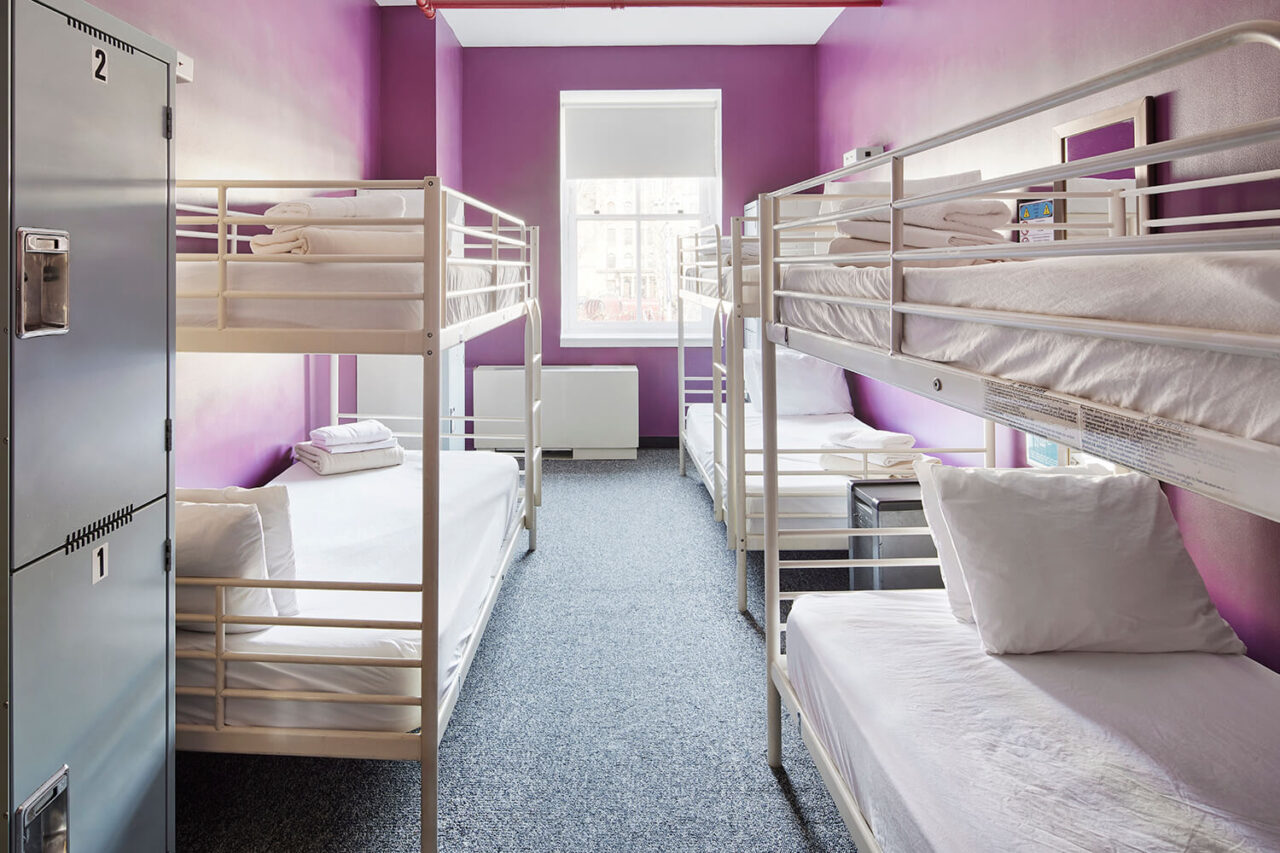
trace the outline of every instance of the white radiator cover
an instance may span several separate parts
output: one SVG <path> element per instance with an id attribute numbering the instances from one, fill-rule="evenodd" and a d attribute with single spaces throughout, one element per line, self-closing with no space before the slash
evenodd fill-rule
<path id="1" fill-rule="evenodd" d="M 633 366 L 549 366 L 542 369 L 542 442 L 544 450 L 571 451 L 575 459 L 635 459 L 638 445 L 638 369 Z M 473 376 L 473 410 L 476 417 L 522 417 L 524 396 L 524 369 L 520 366 L 483 366 L 475 368 Z M 477 435 L 512 432 L 502 424 L 477 423 Z M 476 446 L 482 448 L 521 449 L 509 444 L 477 439 Z"/>

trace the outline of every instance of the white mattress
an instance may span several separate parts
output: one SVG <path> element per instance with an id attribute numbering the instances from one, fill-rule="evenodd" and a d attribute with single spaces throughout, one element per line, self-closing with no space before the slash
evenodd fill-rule
<path id="1" fill-rule="evenodd" d="M 886 853 L 897 851 L 1197 851 L 1280 851 L 1280 717 L 1280 676 L 1245 657 L 1194 653 L 1160 654 L 1066 653 L 995 657 L 982 652 L 974 627 L 954 620 L 941 589 L 805 597 L 794 605 L 787 626 L 788 668 L 805 720 L 826 747 Z"/>
<path id="2" fill-rule="evenodd" d="M 402 466 L 321 477 L 299 462 L 272 481 L 289 487 L 296 561 L 299 579 L 352 580 L 417 583 L 421 577 L 421 452 L 410 451 Z M 512 458 L 490 452 L 441 452 L 441 488 L 438 682 L 442 693 L 452 684 L 494 575 L 499 571 L 502 546 L 518 503 L 518 467 Z M 420 695 L 420 674 L 417 668 L 228 663 L 227 686 L 241 688 Z M 415 631 L 375 630 L 279 626 L 255 633 L 226 635 L 229 651 L 415 658 L 420 654 L 420 634 Z M 226 724 L 409 731 L 419 727 L 418 708 L 338 703 L 229 699 L 226 703 Z M 316 591 L 298 591 L 301 615 L 334 618 L 375 618 L 418 621 L 422 613 L 419 594 Z M 177 722 L 211 725 L 214 711 L 211 698 L 179 696 Z M 177 682 L 185 686 L 213 686 L 212 661 L 178 660 Z M 177 631 L 178 649 L 213 649 L 214 637 L 209 633 Z"/>
<path id="3" fill-rule="evenodd" d="M 812 513 L 826 516 L 819 518 L 780 518 L 780 529 L 845 527 L 848 520 L 848 476 L 784 476 L 780 477 L 779 513 Z M 832 433 L 866 426 L 851 414 L 778 416 L 779 450 L 823 447 Z M 712 403 L 701 403 L 688 406 L 686 417 L 686 443 L 690 453 L 697 461 L 708 491 L 714 493 L 714 483 L 708 480 L 714 461 L 714 424 Z M 763 445 L 763 416 L 748 403 L 745 408 L 744 435 L 746 449 L 760 449 Z M 779 471 L 805 471 L 822 470 L 817 454 L 780 454 Z M 746 510 L 748 514 L 764 513 L 763 497 L 750 497 L 763 491 L 763 477 L 749 475 L 746 479 Z M 873 477 L 910 476 L 911 465 L 889 469 L 869 465 L 868 474 Z M 764 518 L 747 518 L 748 534 L 764 534 Z M 763 454 L 748 454 L 746 458 L 747 470 L 762 470 Z M 799 496 L 794 493 L 812 493 L 823 492 L 823 496 Z"/>
<path id="4" fill-rule="evenodd" d="M 908 354 L 1230 434 L 1280 445 L 1280 375 L 1275 360 L 990 326 L 907 315 L 902 349 Z M 937 304 L 1280 334 L 1280 252 L 1217 253 L 1047 259 L 1030 262 L 988 264 L 956 269 L 907 268 L 905 281 L 908 300 Z M 782 323 L 881 347 L 887 340 L 887 312 L 797 300 L 782 300 Z M 785 287 L 800 291 L 886 299 L 888 273 L 884 268 L 801 266 L 788 268 Z"/>
<path id="5" fill-rule="evenodd" d="M 410 330 L 422 329 L 422 301 L 372 300 L 324 300 L 228 299 L 228 327 L 235 328 Z M 369 292 L 422 293 L 422 265 L 414 263 L 358 264 L 352 263 L 228 263 L 228 289 L 234 291 L 323 292 Z M 493 310 L 490 306 L 505 307 L 520 302 L 520 289 L 448 300 L 447 325 Z M 177 295 L 217 292 L 218 263 L 201 261 L 177 263 Z M 217 299 L 183 298 L 177 299 L 177 326 L 211 328 L 217 321 Z M 485 266 L 448 266 L 447 288 L 451 292 L 491 286 L 491 270 Z M 523 271 L 520 267 L 498 267 L 498 284 L 520 282 Z"/>

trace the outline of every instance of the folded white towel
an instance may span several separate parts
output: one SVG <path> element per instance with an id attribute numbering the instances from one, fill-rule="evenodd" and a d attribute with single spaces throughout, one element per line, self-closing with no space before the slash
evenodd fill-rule
<path id="1" fill-rule="evenodd" d="M 937 229 L 981 233 L 1012 221 L 1012 210 L 1005 202 L 995 199 L 965 198 L 902 210 L 904 224 Z M 828 183 L 824 189 L 827 194 L 852 194 L 849 200 L 827 200 L 822 203 L 822 213 L 868 205 L 888 199 L 891 185 L 884 181 Z M 981 181 L 980 172 L 971 173 L 905 182 L 904 191 L 908 196 L 927 194 Z M 871 213 L 856 214 L 849 217 L 855 220 L 888 222 L 889 218 L 887 209 Z"/>
<path id="2" fill-rule="evenodd" d="M 405 215 L 405 198 L 393 193 L 335 197 L 315 197 L 276 204 L 265 211 L 266 217 L 361 218 L 397 218 Z M 290 229 L 300 227 L 295 225 L 278 226 L 277 230 L 286 228 Z"/>
<path id="3" fill-rule="evenodd" d="M 271 233 L 250 237 L 250 249 L 257 254 L 364 254 L 419 255 L 425 250 L 422 228 L 403 230 L 383 230 L 344 228 L 301 227 L 289 229 L 279 229 Z"/>
<path id="4" fill-rule="evenodd" d="M 903 452 L 912 449 L 916 443 L 914 437 L 908 434 L 863 427 L 831 433 L 823 447 L 835 450 L 846 449 L 880 451 L 866 454 L 867 461 L 873 466 L 886 467 L 911 463 L 919 454 Z M 863 453 L 838 453 L 834 454 L 823 454 L 818 463 L 829 470 L 859 470 L 863 463 Z M 838 462 L 834 459 L 830 460 L 831 465 L 848 465 L 847 469 L 830 467 L 822 461 L 838 455 L 849 462 Z"/>
<path id="5" fill-rule="evenodd" d="M 827 244 L 826 253 L 831 254 L 886 253 L 890 252 L 890 243 L 859 239 L 851 237 L 839 237 Z M 951 260 L 913 260 L 905 262 L 903 266 L 916 267 L 941 268 L 960 267 L 988 263 L 988 259 L 953 259 Z M 842 262 L 835 265 L 840 266 L 887 267 L 888 261 L 882 262 L 863 262 L 855 264 Z"/>
<path id="6" fill-rule="evenodd" d="M 917 458 L 933 458 L 917 454 L 868 453 L 865 466 L 861 455 L 835 454 L 837 453 L 819 455 L 819 466 L 824 470 L 846 474 L 879 473 L 911 475 L 914 471 L 912 464 Z"/>
<path id="7" fill-rule="evenodd" d="M 313 429 L 308 436 L 317 447 L 331 450 L 337 446 L 383 441 L 394 437 L 392 431 L 379 421 L 370 419 L 347 424 L 334 425 Z"/>
<path id="8" fill-rule="evenodd" d="M 840 430 L 830 434 L 824 446 L 841 447 L 858 449 L 897 450 L 909 449 L 915 447 L 915 438 L 909 434 L 875 429 L 868 427 Z"/>
<path id="9" fill-rule="evenodd" d="M 984 229 L 985 233 L 929 228 L 912 225 L 904 225 L 903 234 L 904 247 L 919 248 L 939 248 L 1006 243 L 1010 242 L 1009 237 L 990 229 Z M 861 240 L 888 243 L 890 239 L 890 222 L 854 219 L 837 223 L 837 228 L 841 234 Z"/>
<path id="10" fill-rule="evenodd" d="M 317 447 L 312 442 L 302 442 L 294 445 L 294 453 L 297 459 L 307 465 L 318 474 L 326 475 L 381 468 L 404 464 L 404 450 L 398 443 L 391 447 L 377 450 L 369 450 L 356 453 L 334 454 Z"/>
<path id="11" fill-rule="evenodd" d="M 345 444 L 327 447 L 316 445 L 317 449 L 332 454 L 343 454 L 385 449 L 397 446 L 399 441 L 394 437 L 383 440 Z"/>

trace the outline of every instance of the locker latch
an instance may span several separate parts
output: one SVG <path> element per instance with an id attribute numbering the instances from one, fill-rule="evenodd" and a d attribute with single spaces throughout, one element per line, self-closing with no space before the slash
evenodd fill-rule
<path id="1" fill-rule="evenodd" d="M 18 228 L 18 259 L 15 288 L 17 324 L 17 337 L 21 339 L 50 335 L 66 334 L 69 330 L 69 277 L 70 237 L 67 231 L 26 228 Z"/>

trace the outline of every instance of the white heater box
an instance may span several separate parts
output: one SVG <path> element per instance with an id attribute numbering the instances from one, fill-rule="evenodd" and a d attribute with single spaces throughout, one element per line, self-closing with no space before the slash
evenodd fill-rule
<path id="1" fill-rule="evenodd" d="M 638 445 L 638 369 L 633 366 L 549 366 L 542 369 L 542 442 L 544 450 L 571 451 L 574 459 L 635 459 Z M 475 368 L 473 376 L 473 409 L 476 417 L 522 417 L 525 388 L 523 367 L 482 366 Z M 475 443 L 478 448 L 518 450 L 511 442 L 486 441 L 478 437 Z M 476 435 L 511 432 L 502 425 L 479 422 L 476 426 Z"/>

